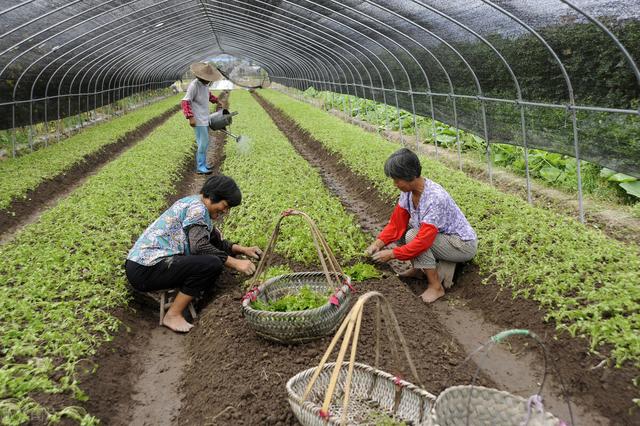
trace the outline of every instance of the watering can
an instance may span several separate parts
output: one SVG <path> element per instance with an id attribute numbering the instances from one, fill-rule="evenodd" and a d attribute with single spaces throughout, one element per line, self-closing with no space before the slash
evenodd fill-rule
<path id="1" fill-rule="evenodd" d="M 209 115 L 209 127 L 213 130 L 217 131 L 221 131 L 235 139 L 237 141 L 239 141 L 240 137 L 232 134 L 226 130 L 226 127 L 232 123 L 232 117 L 238 114 L 238 112 L 230 112 L 226 109 L 221 109 Z"/>

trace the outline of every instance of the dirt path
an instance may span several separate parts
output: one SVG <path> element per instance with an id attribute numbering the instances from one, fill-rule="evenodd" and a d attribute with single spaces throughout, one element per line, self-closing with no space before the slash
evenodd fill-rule
<path id="1" fill-rule="evenodd" d="M 28 224 L 32 223 L 38 219 L 42 213 L 56 204 L 58 200 L 66 196 L 79 186 L 83 184 L 86 179 L 125 150 L 142 140 L 177 111 L 180 107 L 176 106 L 163 114 L 148 121 L 132 131 L 127 133 L 117 141 L 104 147 L 100 150 L 87 156 L 67 171 L 51 179 L 46 180 L 25 195 L 25 199 L 14 200 L 8 208 L 0 211 L 0 244 L 9 241 L 17 231 Z"/>
<path id="2" fill-rule="evenodd" d="M 425 311 L 434 314 L 449 336 L 469 353 L 492 335 L 506 328 L 528 328 L 544 338 L 553 356 L 553 361 L 561 372 L 576 406 L 573 411 L 577 424 L 586 425 L 620 424 L 621 419 L 628 425 L 640 419 L 639 412 L 629 413 L 635 393 L 631 383 L 637 372 L 632 368 L 620 369 L 604 368 L 589 370 L 602 360 L 589 355 L 587 342 L 561 335 L 556 341 L 554 327 L 544 322 L 543 315 L 534 303 L 522 299 L 513 300 L 510 295 L 500 291 L 498 284 L 483 286 L 476 267 L 468 267 L 458 276 L 457 284 L 444 300 L 439 301 Z M 295 149 L 319 171 L 325 183 L 341 200 L 347 209 L 356 215 L 363 229 L 377 233 L 388 220 L 390 208 L 369 181 L 356 175 L 294 123 L 269 104 L 257 97 L 280 129 L 288 136 Z M 490 357 L 476 357 L 483 371 L 501 388 L 526 397 L 533 394 L 542 375 L 542 360 L 538 353 L 532 350 L 532 341 L 517 340 L 511 345 L 493 349 Z M 545 405 L 564 419 L 569 419 L 568 410 L 559 391 L 561 387 L 555 378 L 546 383 Z M 408 285 L 416 296 L 427 287 L 421 281 L 409 280 Z M 404 268 L 396 263 L 395 268 Z"/>
<path id="3" fill-rule="evenodd" d="M 91 399 L 82 405 L 106 425 L 165 426 L 183 424 L 180 415 L 182 404 L 181 386 L 184 369 L 189 360 L 185 347 L 187 336 L 178 334 L 158 325 L 158 305 L 137 299 L 133 301 L 130 308 L 119 314 L 129 332 L 121 330 L 113 342 L 104 345 L 95 361 L 99 367 L 95 373 L 86 376 L 81 385 Z M 208 176 L 194 174 L 194 161 L 189 161 L 174 194 L 167 198 L 167 206 L 185 196 L 198 193 Z M 225 137 L 219 132 L 209 134 L 211 142 L 208 153 L 209 163 L 217 173 L 223 161 Z M 221 98 L 226 102 L 227 96 Z"/>

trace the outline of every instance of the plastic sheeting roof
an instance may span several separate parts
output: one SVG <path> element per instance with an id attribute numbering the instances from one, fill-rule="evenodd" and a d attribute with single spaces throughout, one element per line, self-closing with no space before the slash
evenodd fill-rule
<path id="1" fill-rule="evenodd" d="M 27 0 L 0 2 L 0 127 L 8 128 L 74 113 L 107 103 L 127 93 L 170 84 L 186 71 L 189 63 L 224 53 L 253 60 L 267 70 L 272 80 L 302 89 L 312 86 L 381 101 L 467 129 L 491 140 L 547 149 L 578 156 L 640 177 L 640 139 L 638 103 L 640 88 L 638 29 L 640 0 L 610 1 L 582 0 L 414 0 L 394 1 L 372 0 L 323 1 L 251 0 Z M 632 130 L 629 137 L 598 127 L 598 121 Z"/>

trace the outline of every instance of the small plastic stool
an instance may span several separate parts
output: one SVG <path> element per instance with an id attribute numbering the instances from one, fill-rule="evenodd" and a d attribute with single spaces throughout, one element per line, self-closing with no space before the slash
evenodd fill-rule
<path id="1" fill-rule="evenodd" d="M 165 290 L 160 290 L 152 292 L 148 292 L 142 293 L 155 300 L 159 303 L 159 325 L 162 325 L 162 321 L 167 311 L 171 305 L 177 293 L 177 289 L 169 289 Z M 189 311 L 193 319 L 197 319 L 197 314 L 192 302 L 190 302 L 188 306 Z"/>

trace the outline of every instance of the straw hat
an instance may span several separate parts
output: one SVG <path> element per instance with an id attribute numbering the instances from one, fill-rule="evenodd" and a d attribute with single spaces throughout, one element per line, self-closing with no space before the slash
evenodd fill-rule
<path id="1" fill-rule="evenodd" d="M 190 69 L 195 76 L 204 80 L 211 82 L 213 82 L 221 79 L 222 77 L 218 70 L 209 64 L 200 62 L 190 64 Z"/>

